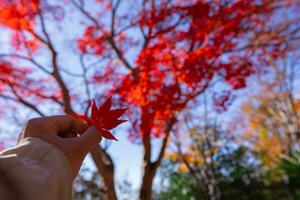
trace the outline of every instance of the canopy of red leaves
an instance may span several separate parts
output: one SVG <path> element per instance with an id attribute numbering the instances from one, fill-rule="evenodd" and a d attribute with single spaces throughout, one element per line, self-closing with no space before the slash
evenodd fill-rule
<path id="1" fill-rule="evenodd" d="M 98 16 L 111 11 L 115 5 L 111 5 L 107 0 L 94 2 L 95 6 L 103 6 L 102 13 L 80 13 L 88 19 L 97 16 L 86 27 L 81 38 L 76 39 L 78 47 L 80 53 L 110 58 L 103 67 L 104 74 L 94 73 L 92 79 L 94 84 L 113 86 L 107 95 L 117 94 L 121 102 L 130 108 L 128 115 L 132 123 L 135 137 L 139 135 L 161 137 L 165 132 L 169 120 L 174 118 L 187 107 L 188 103 L 196 98 L 217 81 L 228 86 L 233 90 L 244 88 L 247 84 L 247 78 L 268 64 L 271 60 L 275 60 L 291 49 L 288 37 L 292 30 L 279 28 L 289 22 L 274 20 L 278 10 L 291 7 L 298 1 L 242 0 L 216 1 L 195 0 L 187 1 L 150 0 L 136 1 L 138 6 L 130 8 L 125 15 L 114 15 L 115 19 L 108 25 L 108 18 Z M 33 50 L 38 47 L 34 40 L 38 37 L 31 32 L 35 27 L 36 16 L 39 12 L 40 4 L 39 0 L 24 1 L 20 0 L 6 1 L 2 0 L 0 4 L 0 24 L 7 27 L 15 32 L 14 39 L 15 43 L 25 42 L 27 47 Z M 229 97 L 230 92 L 222 92 L 221 95 L 214 95 L 213 100 L 218 110 L 222 110 L 232 98 Z M 2 72 L 17 77 L 18 70 L 12 74 L 9 68 L 2 67 Z M 24 32 L 31 33 L 31 40 L 22 38 Z M 126 32 L 128 27 L 133 28 L 133 33 Z M 130 26 L 122 28 L 123 23 Z M 99 112 L 94 108 L 94 113 Z"/>
<path id="2" fill-rule="evenodd" d="M 231 86 L 232 90 L 240 89 L 246 86 L 246 78 L 262 67 L 268 59 L 268 55 L 275 55 L 275 60 L 279 55 L 279 48 L 284 43 L 278 41 L 278 37 L 267 38 L 263 42 L 271 45 L 252 48 L 256 33 L 268 26 L 271 15 L 277 4 L 270 1 L 255 1 L 251 0 L 235 1 L 230 1 L 226 4 L 216 1 L 200 1 L 177 1 L 172 3 L 165 1 L 158 1 L 154 4 L 149 1 L 145 1 L 144 10 L 140 12 L 138 23 L 140 27 L 144 32 L 145 44 L 135 60 L 135 68 L 125 75 L 122 81 L 115 91 L 130 104 L 136 107 L 140 119 L 132 121 L 137 126 L 141 135 L 150 135 L 159 136 L 163 135 L 167 125 L 166 122 L 187 106 L 188 102 L 193 99 L 211 85 L 214 80 L 220 79 Z M 214 101 L 219 111 L 224 109 L 230 99 L 228 91 L 219 95 L 214 96 Z M 101 52 L 96 49 L 103 46 L 97 44 L 94 49 L 95 54 Z M 256 59 L 262 61 L 257 65 Z M 91 43 L 85 44 L 91 48 Z M 95 37 L 95 41 L 100 39 Z M 260 55 L 260 51 L 265 52 Z M 216 96 L 221 98 L 216 100 Z"/>

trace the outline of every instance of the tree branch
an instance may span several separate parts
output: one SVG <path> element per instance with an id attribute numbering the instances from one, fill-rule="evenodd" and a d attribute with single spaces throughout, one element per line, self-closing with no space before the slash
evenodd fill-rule
<path id="1" fill-rule="evenodd" d="M 0 57 L 15 57 L 20 59 L 25 60 L 30 62 L 37 67 L 47 74 L 51 74 L 52 73 L 36 61 L 33 58 L 17 54 L 0 54 Z"/>
<path id="2" fill-rule="evenodd" d="M 91 99 L 91 92 L 89 88 L 87 73 L 87 69 L 88 70 L 84 62 L 84 56 L 82 55 L 80 55 L 80 62 L 83 72 L 83 80 L 85 88 L 86 96 L 87 94 L 88 99 Z M 88 112 L 89 106 L 87 106 L 85 112 L 86 115 Z"/>
<path id="3" fill-rule="evenodd" d="M 93 149 L 91 153 L 96 166 L 98 170 L 102 177 L 103 177 L 106 188 L 107 199 L 112 200 L 117 200 L 117 197 L 114 184 L 114 165 L 112 160 L 108 154 L 100 147 L 102 146 L 98 146 L 94 149 Z"/>
<path id="4" fill-rule="evenodd" d="M 175 122 L 176 122 L 175 118 L 171 118 L 167 123 L 166 134 L 163 140 L 157 160 L 153 163 L 156 169 L 157 168 L 158 168 L 164 155 L 167 145 L 169 136 L 170 136 L 170 133 Z"/>
<path id="5" fill-rule="evenodd" d="M 122 51 L 118 48 L 114 40 L 114 35 L 109 35 L 105 33 L 103 29 L 100 25 L 98 21 L 92 16 L 81 6 L 77 4 L 75 0 L 71 0 L 71 1 L 75 7 L 91 21 L 102 33 L 106 39 L 107 41 L 113 49 L 120 61 L 123 63 L 126 68 L 132 71 L 134 68 L 127 60 L 124 56 Z M 114 20 L 111 21 L 115 21 L 115 18 Z M 115 14 L 114 15 L 115 17 Z"/>
<path id="6" fill-rule="evenodd" d="M 14 100 L 19 102 L 23 104 L 25 106 L 32 110 L 38 114 L 43 117 L 45 116 L 35 105 L 27 101 L 23 98 L 17 93 L 12 85 L 9 85 L 10 88 L 12 92 L 17 98 L 16 100 L 12 98 L 10 98 L 10 100 Z M 4 96 L 2 95 L 1 95 L 2 97 Z"/>
<path id="7" fill-rule="evenodd" d="M 44 18 L 41 10 L 40 9 L 38 15 L 41 22 L 42 31 L 46 38 L 46 44 L 48 47 L 51 53 L 52 59 L 52 66 L 53 72 L 50 74 L 54 77 L 58 84 L 62 93 L 63 97 L 64 109 L 65 113 L 73 113 L 73 111 L 71 105 L 71 100 L 70 96 L 69 91 L 64 82 L 59 71 L 58 63 L 57 58 L 57 53 L 52 43 L 49 35 L 46 29 L 45 24 Z"/>

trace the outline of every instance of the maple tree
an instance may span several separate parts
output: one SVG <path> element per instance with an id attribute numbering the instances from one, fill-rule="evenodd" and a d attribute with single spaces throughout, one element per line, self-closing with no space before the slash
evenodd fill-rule
<path id="1" fill-rule="evenodd" d="M 216 90 L 213 100 L 217 109 L 224 110 L 229 104 L 231 92 L 246 86 L 247 77 L 267 66 L 270 62 L 295 49 L 299 40 L 299 16 L 297 12 L 300 2 L 287 0 L 283 1 L 255 0 L 210 1 L 198 0 L 187 1 L 149 0 L 133 1 L 111 0 L 92 1 L 72 0 L 63 2 L 59 1 L 33 0 L 28 1 L 18 0 L 7 1 L 1 0 L 0 25 L 10 34 L 12 51 L 1 53 L 0 97 L 6 101 L 13 102 L 15 106 L 23 105 L 41 116 L 59 111 L 71 114 L 85 112 L 87 115 L 90 99 L 94 98 L 98 101 L 103 101 L 104 97 L 115 95 L 120 105 L 131 108 L 127 113 L 131 125 L 129 129 L 129 139 L 141 142 L 144 151 L 143 160 L 144 171 L 140 193 L 140 199 L 151 200 L 151 189 L 154 177 L 163 157 L 172 129 L 184 109 L 190 109 L 189 104 L 196 99 L 207 89 L 219 83 L 226 85 L 228 89 L 223 91 Z M 114 183 L 114 163 L 106 150 L 100 146 L 92 152 L 96 166 L 104 180 L 108 199 L 117 199 Z M 72 42 L 76 41 L 76 49 L 72 53 L 78 56 L 77 68 L 68 67 L 69 63 L 62 61 L 62 57 L 69 55 L 68 48 L 59 46 L 60 38 L 66 35 L 60 34 L 61 30 L 68 32 L 69 17 L 74 15 L 78 16 L 72 22 L 72 27 L 78 25 L 78 30 L 72 29 L 75 33 Z M 158 155 L 154 159 L 152 139 L 157 138 L 161 140 L 161 145 L 158 149 Z M 289 13 L 285 19 L 277 17 Z M 45 53 L 45 60 L 41 60 L 41 53 Z M 63 23 L 65 27 L 55 27 Z"/>

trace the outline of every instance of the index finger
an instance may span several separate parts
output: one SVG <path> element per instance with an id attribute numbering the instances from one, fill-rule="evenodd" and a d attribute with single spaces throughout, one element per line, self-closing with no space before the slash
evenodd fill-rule
<path id="1" fill-rule="evenodd" d="M 52 116 L 44 118 L 48 123 L 52 130 L 54 130 L 55 133 L 61 133 L 66 132 L 77 133 L 81 134 L 82 133 L 88 128 L 87 124 L 71 116 L 67 115 L 55 115 L 57 116 Z"/>

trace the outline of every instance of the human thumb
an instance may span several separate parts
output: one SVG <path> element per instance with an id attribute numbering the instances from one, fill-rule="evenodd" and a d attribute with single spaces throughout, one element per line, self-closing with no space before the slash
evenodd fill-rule
<path id="1" fill-rule="evenodd" d="M 71 138 L 64 138 L 56 137 L 59 138 L 59 139 L 56 146 L 66 155 L 70 162 L 71 167 L 72 169 L 72 173 L 73 179 L 76 177 L 84 159 L 88 153 L 96 147 L 101 140 L 102 138 L 98 130 L 94 127 L 89 127 L 86 131 L 81 134 L 80 136 Z"/>
<path id="2" fill-rule="evenodd" d="M 94 149 L 101 141 L 102 139 L 101 135 L 97 129 L 93 126 L 91 127 L 90 127 L 82 134 L 78 137 L 76 138 L 78 147 L 80 148 L 87 153 Z"/>

